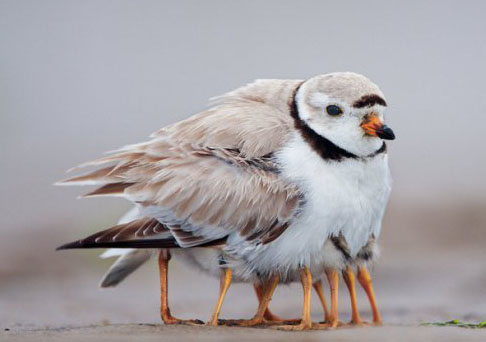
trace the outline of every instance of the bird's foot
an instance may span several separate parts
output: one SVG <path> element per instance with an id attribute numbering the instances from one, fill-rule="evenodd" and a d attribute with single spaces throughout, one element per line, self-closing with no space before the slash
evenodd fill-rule
<path id="1" fill-rule="evenodd" d="M 266 326 L 285 325 L 297 325 L 301 323 L 301 319 L 300 318 L 297 318 L 293 319 L 289 319 L 273 320 L 269 320 L 265 319 L 263 325 Z"/>
<path id="2" fill-rule="evenodd" d="M 304 322 L 302 320 L 297 324 L 295 324 L 296 322 L 294 319 L 293 321 L 294 324 L 289 324 L 274 325 L 270 326 L 270 328 L 278 330 L 289 331 L 298 331 L 309 330 L 313 328 L 313 326 L 312 322 L 308 321 Z"/>
<path id="3" fill-rule="evenodd" d="M 269 322 L 281 322 L 285 320 L 274 314 L 269 310 L 267 310 L 264 314 L 264 319 Z"/>
<path id="4" fill-rule="evenodd" d="M 363 321 L 360 319 L 358 320 L 351 320 L 351 321 L 347 323 L 343 323 L 344 326 L 352 326 L 350 327 L 357 326 L 382 326 L 383 324 L 381 320 L 377 321 L 373 321 L 371 322 L 367 321 Z M 340 324 L 341 326 L 341 323 Z"/>
<path id="5" fill-rule="evenodd" d="M 204 322 L 198 319 L 186 319 L 188 320 L 183 319 L 179 319 L 172 316 L 166 316 L 161 318 L 165 325 L 182 325 L 195 326 L 199 326 L 204 324 Z"/>
<path id="6" fill-rule="evenodd" d="M 233 326 L 246 327 L 250 327 L 262 325 L 265 325 L 266 321 L 262 318 L 253 318 L 251 319 L 233 319 L 229 320 L 219 319 L 218 322 L 219 325 Z"/>
<path id="7" fill-rule="evenodd" d="M 276 324 L 282 325 L 286 324 L 295 325 L 300 323 L 301 319 L 300 318 L 290 319 L 285 319 L 272 313 L 269 309 L 267 309 L 264 314 L 264 325 L 278 325 Z"/>
<path id="8" fill-rule="evenodd" d="M 347 322 L 340 322 L 338 323 L 338 327 L 358 327 L 365 326 L 369 325 L 369 323 L 361 320 L 362 319 L 356 320 L 352 319 L 351 321 Z"/>
<path id="9" fill-rule="evenodd" d="M 367 324 L 369 324 L 373 326 L 382 326 L 383 324 L 382 320 L 380 319 L 376 319 L 374 320 L 373 321 L 373 322 Z"/>
<path id="10" fill-rule="evenodd" d="M 312 329 L 315 330 L 331 330 L 335 329 L 340 326 L 344 325 L 345 324 L 336 320 L 335 321 L 323 322 L 317 323 L 313 323 L 312 325 Z"/>

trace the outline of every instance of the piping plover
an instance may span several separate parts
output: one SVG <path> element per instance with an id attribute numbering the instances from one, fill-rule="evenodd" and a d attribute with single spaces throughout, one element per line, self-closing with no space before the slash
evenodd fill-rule
<path id="1" fill-rule="evenodd" d="M 241 277 L 237 270 L 232 270 L 230 275 L 225 267 L 222 251 L 214 248 L 201 248 L 179 249 L 181 248 L 163 252 L 164 256 L 171 254 L 188 266 L 213 277 L 220 278 L 221 282 L 218 300 L 208 325 L 216 325 L 220 324 L 219 315 L 223 300 L 231 282 L 253 282 L 254 290 L 260 306 L 265 289 L 263 284 L 258 280 L 256 276 L 251 279 Z M 153 257 L 157 256 L 161 251 L 156 249 L 109 249 L 101 255 L 101 258 L 117 257 L 117 259 L 105 274 L 100 284 L 101 287 L 113 287 L 117 285 L 144 263 Z M 262 316 L 252 321 L 253 325 L 274 324 L 286 321 L 275 315 L 267 308 L 266 308 Z M 329 313 L 321 282 L 319 281 L 313 285 L 319 297 L 322 308 L 323 307 L 325 320 L 329 317 Z M 124 224 L 139 218 L 138 208 L 134 207 L 129 211 L 119 220 L 118 224 Z M 185 321 L 162 315 L 161 317 L 165 324 L 194 324 L 196 320 Z M 161 282 L 161 291 L 167 298 L 162 299 L 162 303 L 168 303 L 168 291 L 166 282 Z M 235 321 L 230 321 L 226 320 L 224 324 L 230 324 L 234 325 L 239 324 Z"/>
<path id="2" fill-rule="evenodd" d="M 261 80 L 217 98 L 218 103 L 206 111 L 158 131 L 149 142 L 128 146 L 108 156 L 87 164 L 93 166 L 106 166 L 89 174 L 66 180 L 65 184 L 98 184 L 102 186 L 86 196 L 121 196 L 137 204 L 143 218 L 67 245 L 61 248 L 113 247 L 164 248 L 219 247 L 239 265 L 231 265 L 250 277 L 255 274 L 273 284 L 290 279 L 299 272 L 304 291 L 304 306 L 301 324 L 294 326 L 284 326 L 280 328 L 297 330 L 310 328 L 310 293 L 313 275 L 321 274 L 325 270 L 331 286 L 331 325 L 337 324 L 337 293 L 338 271 L 345 270 L 367 244 L 370 238 L 379 236 L 382 218 L 391 188 L 391 181 L 384 139 L 394 139 L 393 131 L 383 124 L 386 104 L 383 94 L 376 85 L 363 76 L 353 73 L 333 73 L 314 77 L 306 81 L 294 80 Z M 344 241 L 349 257 L 343 253 L 343 248 L 335 241 Z"/>

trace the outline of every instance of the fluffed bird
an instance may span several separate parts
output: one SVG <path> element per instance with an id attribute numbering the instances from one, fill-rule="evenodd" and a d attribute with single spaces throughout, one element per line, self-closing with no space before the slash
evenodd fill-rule
<path id="1" fill-rule="evenodd" d="M 286 330 L 311 329 L 310 310 L 310 292 L 313 278 L 325 272 L 331 285 L 331 326 L 337 325 L 337 284 L 340 274 L 359 259 L 358 255 L 372 237 L 378 238 L 381 228 L 381 223 L 391 188 L 391 181 L 384 139 L 394 139 L 394 132 L 384 124 L 385 99 L 379 88 L 366 77 L 353 73 L 333 73 L 314 77 L 308 80 L 261 80 L 220 97 L 215 105 L 208 110 L 160 130 L 148 142 L 129 146 L 86 165 L 104 167 L 85 175 L 66 180 L 65 184 L 97 184 L 102 186 L 86 196 L 108 195 L 124 197 L 137 205 L 143 218 L 61 247 L 66 248 L 112 247 L 135 248 L 172 248 L 215 247 L 221 249 L 231 260 L 230 268 L 250 277 L 255 274 L 272 284 L 289 281 L 299 273 L 304 291 L 304 304 L 301 324 L 280 326 Z"/>
<path id="2" fill-rule="evenodd" d="M 217 303 L 208 325 L 218 325 L 222 322 L 229 324 L 236 324 L 230 321 L 225 321 L 219 320 L 219 314 L 224 298 L 229 287 L 232 282 L 249 282 L 248 277 L 244 278 L 224 265 L 224 258 L 222 252 L 217 249 L 202 248 L 184 249 L 177 248 L 170 251 L 162 251 L 154 249 L 110 249 L 104 252 L 101 256 L 103 258 L 118 257 L 116 261 L 109 269 L 104 276 L 100 284 L 101 287 L 113 287 L 117 285 L 140 266 L 151 258 L 159 255 L 166 256 L 170 253 L 186 265 L 206 274 L 220 279 L 220 291 Z M 161 292 L 164 296 L 161 300 L 161 318 L 165 324 L 195 324 L 199 320 L 183 320 L 177 319 L 164 313 L 171 310 L 163 310 L 164 302 L 168 307 L 168 293 L 167 282 L 161 281 Z M 287 321 L 275 315 L 266 307 L 261 317 L 254 321 L 254 325 L 271 324 L 281 323 Z M 314 283 L 314 287 L 319 297 L 324 310 L 325 318 L 329 316 L 328 308 L 324 295 L 321 282 Z M 255 276 L 252 280 L 255 293 L 260 306 L 265 289 L 263 284 Z M 119 220 L 118 224 L 124 224 L 139 218 L 138 208 L 134 207 Z M 164 257 L 160 262 L 165 263 Z M 164 274 L 163 279 L 168 278 Z"/>

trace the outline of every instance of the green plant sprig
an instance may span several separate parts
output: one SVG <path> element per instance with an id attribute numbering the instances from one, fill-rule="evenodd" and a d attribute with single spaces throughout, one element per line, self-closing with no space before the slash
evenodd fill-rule
<path id="1" fill-rule="evenodd" d="M 481 328 L 486 328 L 486 320 L 476 324 L 472 323 L 468 323 L 462 322 L 456 319 L 452 320 L 443 322 L 429 322 L 423 323 L 420 325 L 425 326 L 453 326 L 465 328 L 474 328 L 472 329 Z"/>

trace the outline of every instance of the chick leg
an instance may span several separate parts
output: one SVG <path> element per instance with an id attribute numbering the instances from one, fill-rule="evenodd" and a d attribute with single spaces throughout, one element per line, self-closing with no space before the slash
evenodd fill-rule
<path id="1" fill-rule="evenodd" d="M 222 268 L 221 274 L 220 285 L 220 291 L 217 303 L 210 320 L 207 325 L 216 326 L 218 325 L 218 320 L 221 308 L 226 294 L 231 284 L 232 277 L 232 273 L 231 269 L 227 268 Z"/>
<path id="2" fill-rule="evenodd" d="M 269 281 L 264 284 L 263 289 L 262 296 L 259 302 L 258 309 L 254 317 L 249 320 L 229 320 L 225 321 L 225 325 L 238 326 L 242 326 L 247 327 L 252 326 L 261 325 L 265 323 L 264 315 L 267 310 L 273 294 L 277 286 L 279 279 L 277 275 L 271 277 Z"/>
<path id="3" fill-rule="evenodd" d="M 312 327 L 319 329 L 333 329 L 337 327 L 339 323 L 338 318 L 338 295 L 339 275 L 337 270 L 333 268 L 330 268 L 325 271 L 328 281 L 330 287 L 331 297 L 331 308 L 330 312 L 329 319 L 326 323 L 317 324 Z"/>
<path id="4" fill-rule="evenodd" d="M 301 318 L 295 319 L 284 319 L 272 313 L 268 307 L 265 311 L 264 316 L 264 323 L 267 324 L 274 324 L 272 325 L 281 324 L 296 324 L 300 323 Z M 254 289 L 259 302 L 259 304 L 262 300 L 264 295 L 265 287 L 261 284 L 255 283 L 254 285 Z"/>
<path id="5" fill-rule="evenodd" d="M 266 321 L 273 322 L 280 322 L 284 320 L 271 312 L 269 308 L 267 308 L 264 313 L 264 318 Z M 252 286 L 254 286 L 254 290 L 256 295 L 258 299 L 259 304 L 260 304 L 263 298 L 265 289 L 263 285 L 261 284 L 256 283 Z"/>
<path id="6" fill-rule="evenodd" d="M 357 278 L 367 295 L 369 300 L 372 311 L 373 317 L 373 325 L 382 325 L 382 320 L 380 314 L 378 310 L 375 297 L 370 274 L 365 266 L 358 266 Z"/>
<path id="7" fill-rule="evenodd" d="M 304 296 L 303 307 L 302 318 L 299 324 L 295 325 L 282 325 L 271 327 L 279 330 L 294 331 L 298 331 L 310 329 L 312 328 L 312 325 L 310 311 L 310 304 L 312 285 L 312 277 L 311 273 L 308 268 L 304 266 L 300 271 L 300 276 L 303 289 Z"/>
<path id="8" fill-rule="evenodd" d="M 331 310 L 329 322 L 329 328 L 333 328 L 337 327 L 338 323 L 338 293 L 339 277 L 338 272 L 335 268 L 326 270 L 326 274 L 329 283 L 331 295 Z"/>
<path id="9" fill-rule="evenodd" d="M 357 301 L 355 283 L 355 275 L 351 266 L 347 266 L 342 272 L 343 278 L 345 282 L 349 292 L 350 296 L 352 312 L 352 318 L 350 324 L 353 325 L 362 325 L 363 323 L 360 317 L 359 312 L 357 306 Z"/>
<path id="10" fill-rule="evenodd" d="M 318 281 L 314 282 L 313 286 L 320 300 L 324 313 L 324 322 L 329 322 L 330 318 L 330 313 L 326 302 L 325 295 L 323 291 L 322 282 L 320 278 Z"/>
<path id="11" fill-rule="evenodd" d="M 162 321 L 167 325 L 172 324 L 198 325 L 204 323 L 201 321 L 196 319 L 194 320 L 186 320 L 178 319 L 172 316 L 170 312 L 168 301 L 168 264 L 170 259 L 170 255 L 169 250 L 165 249 L 161 249 L 159 253 L 159 259 L 158 257 L 159 265 L 160 278 L 161 294 L 161 302 L 160 313 Z"/>

